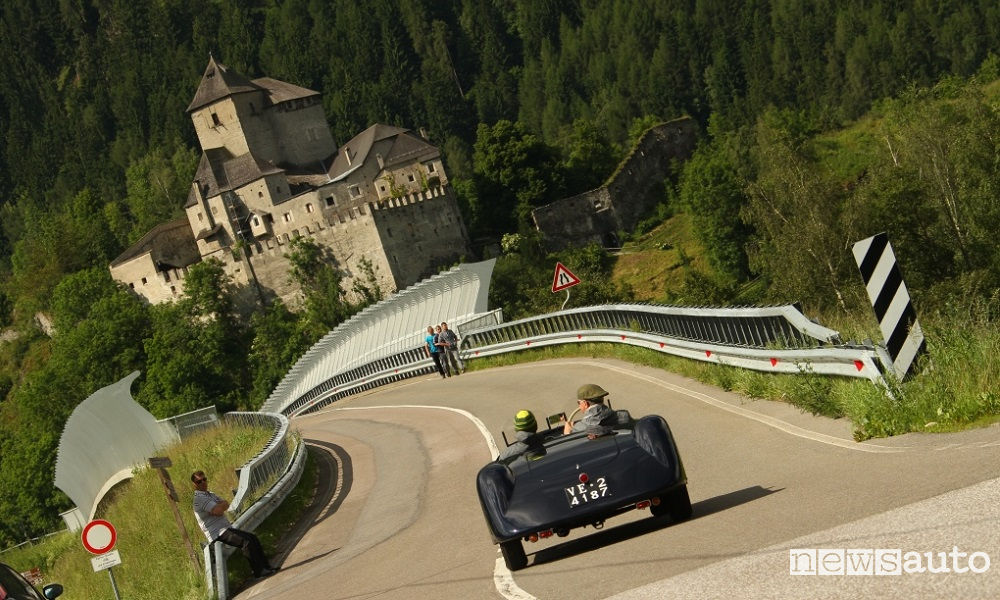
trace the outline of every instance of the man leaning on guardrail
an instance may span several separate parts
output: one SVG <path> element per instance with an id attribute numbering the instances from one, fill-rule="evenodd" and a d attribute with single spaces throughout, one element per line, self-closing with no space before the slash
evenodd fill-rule
<path id="1" fill-rule="evenodd" d="M 193 503 L 196 520 L 209 542 L 219 541 L 233 547 L 239 548 L 246 557 L 256 578 L 267 577 L 273 574 L 278 570 L 271 566 L 263 551 L 260 541 L 254 534 L 234 528 L 224 513 L 229 507 L 229 503 L 207 489 L 207 478 L 204 472 L 200 470 L 194 472 L 191 477 L 195 490 Z"/>

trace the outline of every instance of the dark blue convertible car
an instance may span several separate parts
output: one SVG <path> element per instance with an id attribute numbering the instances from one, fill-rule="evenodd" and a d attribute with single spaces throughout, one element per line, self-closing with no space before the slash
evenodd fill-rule
<path id="1" fill-rule="evenodd" d="M 477 474 L 477 489 L 482 508 L 494 542 L 499 544 L 508 569 L 518 570 L 528 565 L 522 542 L 567 535 L 571 529 L 589 525 L 600 528 L 606 519 L 630 510 L 649 508 L 653 516 L 668 515 L 675 521 L 687 520 L 692 514 L 685 471 L 668 424 L 661 416 L 652 415 L 633 420 L 626 411 L 619 410 L 610 433 L 596 435 L 583 432 L 563 435 L 561 426 L 538 432 L 530 450 L 521 455 L 487 464 Z"/>

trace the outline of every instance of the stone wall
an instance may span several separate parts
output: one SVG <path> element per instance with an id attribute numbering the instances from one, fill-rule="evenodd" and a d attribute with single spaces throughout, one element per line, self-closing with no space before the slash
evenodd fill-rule
<path id="1" fill-rule="evenodd" d="M 644 134 L 631 153 L 621 164 L 608 183 L 599 188 L 537 208 L 532 213 L 535 226 L 542 234 L 547 246 L 552 250 L 595 242 L 608 246 L 617 244 L 617 231 L 631 232 L 642 218 L 648 215 L 663 198 L 659 191 L 668 174 L 671 161 L 676 159 L 685 160 L 694 150 L 698 128 L 692 118 L 682 118 L 653 127 Z"/>
<path id="2" fill-rule="evenodd" d="M 461 257 L 469 255 L 469 238 L 450 187 L 438 187 L 392 199 L 388 199 L 370 204 L 370 211 L 378 228 L 387 263 L 399 289 L 407 287 L 457 262 Z"/>
<path id="3" fill-rule="evenodd" d="M 249 293 L 256 293 L 254 287 L 258 286 L 266 302 L 278 296 L 291 306 L 298 306 L 301 300 L 298 286 L 290 280 L 291 264 L 287 257 L 291 250 L 291 242 L 299 236 L 308 237 L 321 247 L 327 248 L 334 257 L 338 268 L 344 276 L 343 287 L 349 291 L 355 278 L 361 275 L 360 265 L 363 258 L 372 262 L 381 289 L 386 292 L 395 291 L 390 269 L 380 243 L 379 233 L 370 213 L 353 210 L 342 214 L 327 215 L 311 222 L 299 224 L 298 235 L 269 238 L 247 246 L 248 260 L 232 261 L 228 269 L 232 277 L 250 287 Z"/>

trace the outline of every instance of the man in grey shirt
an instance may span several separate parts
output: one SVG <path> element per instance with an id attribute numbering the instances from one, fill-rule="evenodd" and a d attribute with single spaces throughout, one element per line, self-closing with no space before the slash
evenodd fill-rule
<path id="1" fill-rule="evenodd" d="M 230 503 L 207 490 L 207 478 L 202 470 L 195 472 L 190 476 L 195 488 L 193 503 L 196 520 L 209 542 L 219 541 L 233 547 L 239 548 L 249 561 L 254 577 L 267 577 L 274 574 L 278 569 L 271 567 L 264 553 L 258 538 L 252 533 L 233 528 L 225 513 Z"/>
<path id="2" fill-rule="evenodd" d="M 564 422 L 564 434 L 575 432 L 586 432 L 591 435 L 604 435 L 611 432 L 613 426 L 617 421 L 617 414 L 604 404 L 605 398 L 609 393 L 600 386 L 595 384 L 586 384 L 577 389 L 577 399 L 579 409 L 582 413 L 582 417 L 575 424 L 568 421 Z"/>

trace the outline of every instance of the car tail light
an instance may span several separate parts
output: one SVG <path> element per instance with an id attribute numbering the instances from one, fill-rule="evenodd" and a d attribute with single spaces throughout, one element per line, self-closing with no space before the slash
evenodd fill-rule
<path id="1" fill-rule="evenodd" d="M 589 476 L 585 473 L 580 473 L 579 477 L 579 481 L 582 483 L 587 483 L 589 480 Z"/>
<path id="2" fill-rule="evenodd" d="M 549 529 L 549 530 L 542 531 L 538 534 L 540 538 L 548 538 L 552 536 L 553 534 L 553 530 Z"/>
<path id="3" fill-rule="evenodd" d="M 636 505 L 635 505 L 637 509 L 645 509 L 649 507 L 651 503 L 650 500 L 644 500 L 636 503 Z"/>
<path id="4" fill-rule="evenodd" d="M 528 541 L 533 543 L 538 541 L 539 537 L 537 534 L 532 534 L 528 536 Z"/>

